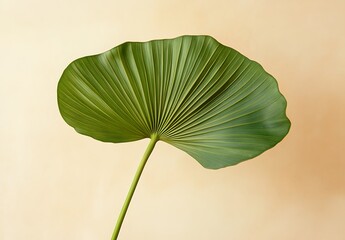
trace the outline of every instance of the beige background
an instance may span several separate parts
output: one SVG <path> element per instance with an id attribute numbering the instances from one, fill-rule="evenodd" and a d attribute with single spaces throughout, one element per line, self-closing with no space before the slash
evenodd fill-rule
<path id="1" fill-rule="evenodd" d="M 281 90 L 288 100 L 288 115 L 293 123 L 290 133 L 280 144 L 255 159 L 236 166 L 216 171 L 204 169 L 186 154 L 163 143 L 159 143 L 145 169 L 126 218 L 119 239 L 172 240 L 180 239 L 217 240 L 292 240 L 296 239 L 327 240 L 345 240 L 345 158 L 341 151 L 345 149 L 345 65 L 345 2 L 341 0 L 301 0 L 279 1 L 275 0 L 209 1 L 169 1 L 147 0 L 143 1 L 39 0 L 0 0 L 0 196 L 0 240 L 32 239 L 37 240 L 85 239 L 96 240 L 109 239 L 138 162 L 147 144 L 147 140 L 124 144 L 106 144 L 78 134 L 63 121 L 58 112 L 56 100 L 56 88 L 59 77 L 69 62 L 82 56 L 100 53 L 128 40 L 143 41 L 159 38 L 168 38 L 186 34 L 206 34 L 258 61 L 278 79 Z"/>

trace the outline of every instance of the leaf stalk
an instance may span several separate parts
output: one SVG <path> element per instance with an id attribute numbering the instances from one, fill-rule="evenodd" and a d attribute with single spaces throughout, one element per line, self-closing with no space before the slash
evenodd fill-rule
<path id="1" fill-rule="evenodd" d="M 155 145 L 159 139 L 158 135 L 156 134 L 151 134 L 151 139 L 141 160 L 138 167 L 136 172 L 129 190 L 126 198 L 120 213 L 115 226 L 111 240 L 115 240 L 117 239 L 124 219 L 130 203 L 137 185 L 146 163 L 155 146 Z"/>

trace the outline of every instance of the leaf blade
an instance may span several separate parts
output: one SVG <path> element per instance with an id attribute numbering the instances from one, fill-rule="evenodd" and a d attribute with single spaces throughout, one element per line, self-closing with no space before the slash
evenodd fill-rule
<path id="1" fill-rule="evenodd" d="M 104 53 L 79 59 L 70 64 L 63 73 L 58 86 L 58 101 L 61 114 L 67 123 L 83 134 L 105 142 L 122 142 L 138 140 L 156 134 L 164 141 L 186 152 L 205 167 L 215 169 L 233 165 L 258 155 L 281 141 L 289 131 L 290 122 L 286 115 L 286 100 L 279 91 L 277 81 L 257 63 L 247 58 L 235 50 L 225 46 L 208 36 L 184 36 L 173 39 L 156 40 L 142 43 L 128 42 L 120 45 Z"/>

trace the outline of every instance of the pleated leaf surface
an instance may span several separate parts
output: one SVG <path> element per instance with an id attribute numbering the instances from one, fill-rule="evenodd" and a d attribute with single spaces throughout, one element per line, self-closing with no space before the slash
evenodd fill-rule
<path id="1" fill-rule="evenodd" d="M 207 168 L 216 169 L 236 164 L 256 156 L 280 142 L 289 131 L 290 122 L 286 116 L 286 101 L 279 91 L 276 80 L 257 63 L 249 59 L 230 47 L 225 46 L 208 36 L 183 36 L 173 39 L 155 40 L 147 42 L 127 42 L 101 54 L 77 59 L 66 68 L 58 84 L 58 101 L 60 112 L 66 122 L 78 132 L 101 141 L 119 143 L 149 138 L 155 133 L 160 139 L 186 152 Z"/>

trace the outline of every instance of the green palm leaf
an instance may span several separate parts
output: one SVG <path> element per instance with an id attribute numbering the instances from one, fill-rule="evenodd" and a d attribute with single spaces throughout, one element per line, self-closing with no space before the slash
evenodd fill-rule
<path id="1" fill-rule="evenodd" d="M 232 165 L 254 157 L 277 144 L 289 131 L 290 123 L 285 113 L 286 107 L 286 100 L 279 92 L 276 80 L 257 63 L 247 58 L 235 50 L 225 46 L 208 36 L 184 36 L 172 39 L 143 42 L 127 42 L 99 55 L 85 57 L 72 62 L 65 70 L 58 84 L 58 103 L 61 114 L 67 123 L 80 133 L 105 142 L 125 142 L 148 138 L 153 139 L 152 149 L 156 141 L 162 140 L 186 152 L 206 168 L 216 169 Z"/>
<path id="2" fill-rule="evenodd" d="M 143 43 L 131 42 L 125 43 L 104 53 L 79 59 L 70 64 L 64 72 L 58 85 L 58 100 L 61 113 L 66 122 L 79 132 L 105 142 L 125 142 L 148 138 L 157 133 L 159 139 L 185 151 L 207 168 L 219 168 L 229 166 L 253 157 L 272 147 L 288 133 L 290 123 L 285 114 L 286 102 L 283 96 L 279 93 L 276 81 L 257 63 L 245 57 L 236 51 L 219 43 L 209 36 L 184 36 L 175 39 L 151 41 Z"/>

